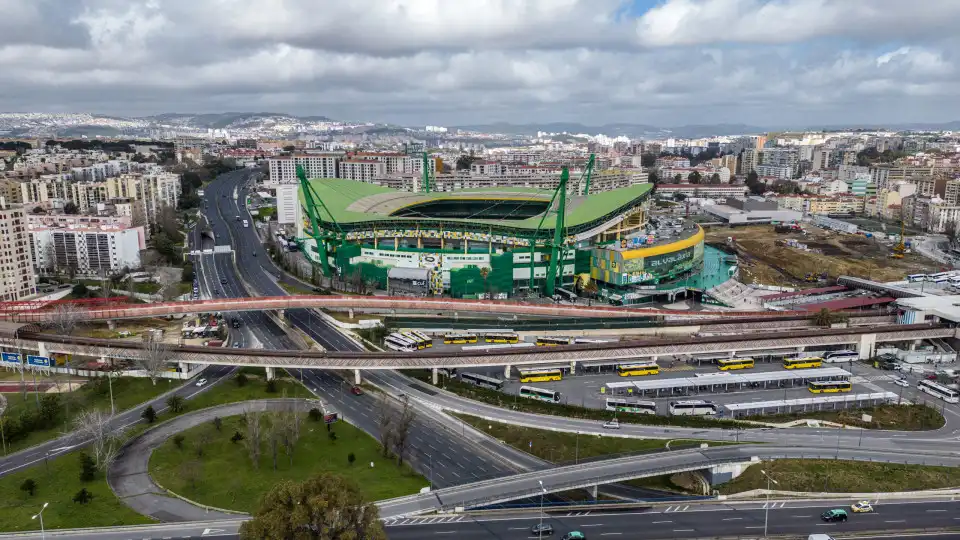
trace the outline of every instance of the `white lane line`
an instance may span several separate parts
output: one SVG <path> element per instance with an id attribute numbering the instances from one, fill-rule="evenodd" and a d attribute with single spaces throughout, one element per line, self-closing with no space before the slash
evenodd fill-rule
<path id="1" fill-rule="evenodd" d="M 725 518 L 721 521 L 728 521 L 740 520 L 744 519 L 740 517 L 735 517 L 733 518 Z"/>
<path id="2" fill-rule="evenodd" d="M 666 521 L 657 521 L 651 522 L 654 524 L 661 524 L 672 523 L 671 519 Z"/>

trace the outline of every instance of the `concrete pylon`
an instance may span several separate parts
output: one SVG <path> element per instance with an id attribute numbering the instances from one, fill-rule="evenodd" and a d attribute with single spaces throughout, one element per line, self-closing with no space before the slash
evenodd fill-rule
<path id="1" fill-rule="evenodd" d="M 362 381 L 361 377 L 361 373 L 359 369 L 355 369 L 354 372 L 354 384 L 356 385 L 360 385 Z"/>
<path id="2" fill-rule="evenodd" d="M 275 368 L 273 367 L 267 367 L 265 368 L 266 372 L 266 377 L 267 381 L 274 380 L 275 376 Z"/>

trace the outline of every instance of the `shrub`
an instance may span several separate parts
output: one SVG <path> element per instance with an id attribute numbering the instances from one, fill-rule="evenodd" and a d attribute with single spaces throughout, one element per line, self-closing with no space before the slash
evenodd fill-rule
<path id="1" fill-rule="evenodd" d="M 37 487 L 36 481 L 31 478 L 26 478 L 20 486 L 21 490 L 28 493 L 31 498 L 35 494 Z"/>
<path id="2" fill-rule="evenodd" d="M 240 372 L 235 378 L 235 381 L 237 385 L 237 386 L 241 387 L 245 386 L 248 382 L 249 380 L 245 373 Z"/>
<path id="3" fill-rule="evenodd" d="M 275 380 L 271 379 L 266 382 L 266 392 L 271 393 L 276 393 L 278 390 L 277 384 Z"/>
<path id="4" fill-rule="evenodd" d="M 320 421 L 323 416 L 321 411 L 317 408 L 311 408 L 308 413 L 308 418 L 312 421 Z"/>
<path id="5" fill-rule="evenodd" d="M 183 434 L 177 434 L 173 436 L 172 440 L 174 444 L 178 449 L 182 449 L 185 438 Z"/>
<path id="6" fill-rule="evenodd" d="M 348 464 L 352 466 L 356 460 L 356 455 L 352 452 L 348 454 L 347 458 Z"/>
<path id="7" fill-rule="evenodd" d="M 79 455 L 80 467 L 80 480 L 83 482 L 89 482 L 95 479 L 97 469 L 94 459 L 85 452 L 81 452 Z"/>
<path id="8" fill-rule="evenodd" d="M 89 492 L 86 488 L 82 488 L 81 490 L 77 492 L 73 498 L 73 501 L 80 504 L 85 504 L 89 502 L 94 498 L 93 494 Z"/>
<path id="9" fill-rule="evenodd" d="M 148 405 L 144 410 L 140 416 L 149 423 L 153 423 L 156 419 L 157 415 L 155 410 L 152 405 Z"/>
<path id="10" fill-rule="evenodd" d="M 235 431 L 235 432 L 231 438 L 231 442 L 235 444 L 243 440 L 244 439 L 244 435 L 238 431 Z"/>

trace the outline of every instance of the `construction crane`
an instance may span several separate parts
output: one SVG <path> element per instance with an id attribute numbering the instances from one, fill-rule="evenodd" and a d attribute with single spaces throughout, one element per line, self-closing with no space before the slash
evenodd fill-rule
<path id="1" fill-rule="evenodd" d="M 587 164 L 584 171 L 581 175 L 577 182 L 578 190 L 582 187 L 582 194 L 585 198 L 589 196 L 589 194 L 592 176 L 595 164 L 595 154 L 590 154 Z"/>
<path id="2" fill-rule="evenodd" d="M 545 276 L 544 292 L 549 298 L 554 295 L 557 281 L 562 274 L 562 261 L 566 236 L 565 215 L 566 209 L 567 187 L 569 180 L 569 171 L 567 167 L 563 167 L 558 185 L 536 229 L 530 238 L 530 287 L 533 288 L 534 279 L 535 253 L 536 241 L 546 219 L 551 213 L 551 208 L 556 204 L 553 238 L 544 242 L 550 248 L 548 269 Z"/>
<path id="3" fill-rule="evenodd" d="M 308 180 L 303 166 L 296 165 L 296 173 L 304 198 L 308 218 L 310 222 L 312 235 L 316 243 L 316 250 L 320 259 L 321 267 L 325 276 L 331 276 L 331 271 L 328 260 L 328 248 L 326 236 L 321 233 L 320 222 L 320 208 L 325 211 L 329 221 L 339 234 L 339 238 L 343 238 L 343 231 L 319 195 L 314 189 Z M 304 244 L 302 248 L 309 261 Z"/>
<path id="4" fill-rule="evenodd" d="M 893 248 L 893 252 L 890 257 L 897 259 L 901 259 L 904 258 L 904 254 L 906 251 L 906 247 L 904 239 L 905 227 L 904 222 L 901 218 L 901 228 L 898 242 Z"/>

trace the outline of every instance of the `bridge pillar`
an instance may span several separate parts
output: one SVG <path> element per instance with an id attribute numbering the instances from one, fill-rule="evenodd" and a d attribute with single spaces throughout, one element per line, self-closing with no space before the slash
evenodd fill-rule
<path id="1" fill-rule="evenodd" d="M 859 359 L 864 360 L 870 358 L 872 352 L 876 347 L 877 334 L 861 334 L 858 346 Z"/>
<path id="2" fill-rule="evenodd" d="M 351 309 L 348 309 L 348 317 L 351 319 L 355 318 L 354 317 L 354 312 L 353 308 L 349 308 Z"/>
<path id="3" fill-rule="evenodd" d="M 116 321 L 114 320 L 107 320 L 108 329 L 112 330 L 116 330 Z"/>
<path id="4" fill-rule="evenodd" d="M 576 373 L 576 361 L 571 359 L 570 364 L 570 375 L 575 375 Z"/>
<path id="5" fill-rule="evenodd" d="M 359 369 L 355 369 L 354 372 L 354 384 L 357 385 L 361 384 L 362 380 L 361 377 L 361 373 Z"/>
<path id="6" fill-rule="evenodd" d="M 190 364 L 185 362 L 179 362 L 178 366 L 181 372 L 184 373 L 189 373 L 190 369 Z M 273 368 L 269 368 L 267 369 L 271 369 Z"/>
<path id="7" fill-rule="evenodd" d="M 504 366 L 504 379 L 506 380 L 510 378 L 511 369 L 511 365 L 508 364 Z"/>
<path id="8" fill-rule="evenodd" d="M 282 309 L 277 311 L 277 314 L 280 320 L 285 320 L 285 310 Z"/>
<path id="9" fill-rule="evenodd" d="M 923 339 L 916 339 L 911 343 L 910 348 L 911 352 L 912 351 L 916 350 L 917 347 L 922 344 Z"/>
<path id="10" fill-rule="evenodd" d="M 438 368 L 434 367 L 433 369 L 432 367 L 432 384 L 437 386 L 438 382 Z"/>
<path id="11" fill-rule="evenodd" d="M 598 493 L 598 487 L 599 486 L 595 485 L 589 488 L 591 497 L 595 500 L 597 499 Z"/>
<path id="12" fill-rule="evenodd" d="M 275 368 L 273 367 L 266 367 L 266 380 L 271 381 L 269 380 L 274 380 L 275 376 Z"/>
<path id="13" fill-rule="evenodd" d="M 46 357 L 50 357 L 49 356 L 47 349 L 46 343 L 42 342 L 38 342 L 38 356 Z"/>

